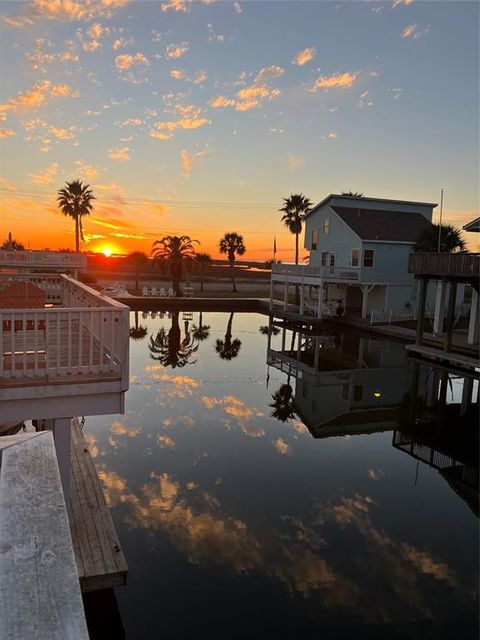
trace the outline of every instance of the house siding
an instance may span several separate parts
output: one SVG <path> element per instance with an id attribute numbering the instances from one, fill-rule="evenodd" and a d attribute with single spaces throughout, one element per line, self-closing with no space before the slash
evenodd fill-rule
<path id="1" fill-rule="evenodd" d="M 323 251 L 335 254 L 335 266 L 342 267 L 351 267 L 351 255 L 352 249 L 356 248 L 361 249 L 361 241 L 358 237 L 329 206 L 325 206 L 312 213 L 305 221 L 305 234 L 304 247 L 310 251 L 310 265 L 315 266 L 321 266 L 321 255 Z M 318 241 L 316 250 L 312 250 L 311 246 L 312 230 L 318 229 Z M 330 222 L 330 227 L 328 235 L 323 233 L 323 223 L 327 218 Z"/>
<path id="2" fill-rule="evenodd" d="M 363 242 L 363 243 L 363 251 L 368 250 L 374 250 L 374 262 L 373 267 L 362 267 L 362 280 L 365 282 L 383 282 L 393 284 L 413 284 L 415 275 L 408 273 L 409 256 L 414 246 L 410 244 Z M 363 264 L 363 253 L 362 255 L 362 266 Z"/>

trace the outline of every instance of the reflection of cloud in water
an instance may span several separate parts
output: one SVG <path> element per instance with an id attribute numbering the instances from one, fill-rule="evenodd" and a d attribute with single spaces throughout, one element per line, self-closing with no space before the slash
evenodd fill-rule
<path id="1" fill-rule="evenodd" d="M 429 578 L 463 594 L 473 595 L 460 585 L 456 576 L 446 563 L 435 560 L 429 551 L 416 549 L 412 544 L 395 540 L 374 526 L 370 512 L 375 503 L 367 496 L 346 497 L 317 506 L 308 523 L 294 517 L 283 516 L 280 527 L 254 533 L 242 519 L 223 515 L 218 499 L 208 492 L 199 490 L 197 483 L 189 482 L 182 486 L 165 472 L 159 476 L 152 471 L 149 480 L 136 495 L 128 490 L 126 483 L 116 472 L 99 471 L 109 505 L 128 504 L 130 509 L 124 519 L 130 527 L 161 531 L 192 563 L 202 566 L 221 565 L 238 574 L 261 572 L 283 584 L 289 591 L 312 595 L 317 592 L 323 606 L 355 609 L 355 613 L 373 622 L 410 621 L 430 618 L 432 614 L 426 598 L 435 596 L 419 582 Z M 346 545 L 353 557 L 348 567 L 354 566 L 362 577 L 358 585 L 321 557 L 326 548 L 335 545 L 340 553 L 333 554 L 341 567 L 342 545 Z M 351 528 L 356 531 L 355 545 L 341 533 Z"/>
<path id="2" fill-rule="evenodd" d="M 157 444 L 162 448 L 167 448 L 171 449 L 175 447 L 175 442 L 169 437 L 165 435 L 161 435 L 157 436 Z"/>
<path id="3" fill-rule="evenodd" d="M 291 448 L 282 438 L 278 438 L 278 439 L 274 441 L 274 445 L 278 453 L 282 455 L 291 455 Z"/>
<path id="4" fill-rule="evenodd" d="M 220 397 L 202 396 L 201 400 L 204 406 L 208 409 L 213 409 L 219 406 L 227 416 L 235 418 L 245 435 L 256 438 L 261 437 L 265 435 L 265 431 L 256 424 L 255 418 L 263 417 L 264 413 L 253 407 L 249 407 L 241 400 L 235 396 L 231 395 L 227 395 Z M 230 429 L 229 421 L 224 425 Z"/>
<path id="5" fill-rule="evenodd" d="M 115 420 L 110 427 L 110 432 L 117 435 L 124 435 L 130 438 L 136 437 L 141 432 L 140 428 L 129 427 L 119 420 Z"/>

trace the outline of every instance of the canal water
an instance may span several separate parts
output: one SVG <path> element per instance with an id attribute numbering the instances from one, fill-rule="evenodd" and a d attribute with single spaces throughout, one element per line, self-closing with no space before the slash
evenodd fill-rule
<path id="1" fill-rule="evenodd" d="M 467 407 L 462 378 L 407 363 L 403 344 L 329 329 L 314 337 L 275 327 L 268 332 L 268 318 L 257 314 L 195 313 L 131 315 L 130 388 L 126 396 L 126 415 L 87 418 L 84 428 L 129 567 L 128 586 L 116 589 L 118 607 L 127 638 L 371 638 L 474 639 L 478 634 L 478 406 Z"/>

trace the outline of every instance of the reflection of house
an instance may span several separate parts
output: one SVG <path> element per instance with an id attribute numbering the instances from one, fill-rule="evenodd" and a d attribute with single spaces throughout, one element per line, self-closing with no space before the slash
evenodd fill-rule
<path id="1" fill-rule="evenodd" d="M 289 287 L 300 285 L 301 297 L 298 312 L 302 315 L 307 313 L 320 317 L 341 302 L 347 313 L 358 313 L 364 318 L 373 310 L 403 312 L 412 311 L 416 301 L 416 283 L 408 268 L 409 256 L 420 233 L 430 225 L 435 204 L 350 196 L 330 195 L 308 213 L 305 220 L 305 248 L 309 250 L 309 266 L 281 265 L 272 265 L 272 289 L 277 285 L 283 285 L 283 300 L 286 309 Z"/>
<path id="2" fill-rule="evenodd" d="M 398 414 L 397 409 L 410 385 L 411 377 L 402 344 L 382 341 L 353 332 L 335 335 L 315 335 L 297 330 L 294 343 L 286 344 L 291 340 L 283 326 L 282 347 L 279 351 L 269 347 L 267 359 L 268 363 L 295 378 L 295 410 L 315 437 L 382 431 L 394 428 Z"/>

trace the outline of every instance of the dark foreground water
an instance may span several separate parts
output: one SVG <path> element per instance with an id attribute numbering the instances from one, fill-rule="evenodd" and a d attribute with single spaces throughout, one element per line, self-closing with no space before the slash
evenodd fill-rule
<path id="1" fill-rule="evenodd" d="M 428 638 L 477 638 L 478 555 L 477 544 L 478 457 L 474 411 L 459 418 L 463 381 L 451 378 L 442 387 L 434 386 L 439 374 L 407 365 L 403 345 L 347 334 L 326 333 L 322 338 L 317 373 L 308 365 L 285 372 L 267 364 L 267 336 L 258 331 L 269 319 L 253 314 L 202 313 L 178 316 L 178 332 L 175 318 L 131 316 L 131 379 L 125 415 L 87 419 L 85 430 L 112 512 L 129 567 L 129 585 L 115 591 L 127 638 Z M 284 350 L 295 355 L 297 347 L 288 331 Z M 270 343 L 274 352 L 282 349 L 281 331 Z M 412 405 L 412 388 L 417 388 L 425 399 Z M 447 406 L 437 412 L 435 402 L 442 394 Z M 278 353 L 273 358 L 277 367 L 287 368 Z M 110 637 L 120 637 L 112 620 Z M 413 435 L 404 427 L 417 422 Z M 308 339 L 300 349 L 308 351 Z"/>

